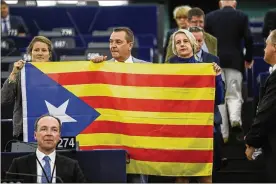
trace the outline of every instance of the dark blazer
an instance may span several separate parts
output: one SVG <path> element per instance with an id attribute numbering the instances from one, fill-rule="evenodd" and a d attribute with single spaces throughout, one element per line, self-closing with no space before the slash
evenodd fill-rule
<path id="1" fill-rule="evenodd" d="M 11 16 L 10 14 L 10 21 L 11 29 L 15 29 L 19 32 L 17 33 L 24 33 L 28 34 L 28 29 L 23 19 L 21 18 L 23 17 L 17 16 Z"/>
<path id="2" fill-rule="evenodd" d="M 276 29 L 276 8 L 274 9 L 269 10 L 265 15 L 264 20 L 264 22 L 262 34 L 264 38 L 267 38 L 271 30 L 272 30 Z"/>
<path id="3" fill-rule="evenodd" d="M 247 145 L 257 148 L 263 148 L 265 160 L 266 160 L 267 172 L 269 176 L 269 182 L 276 182 L 276 124 L 276 71 L 274 71 L 268 78 L 266 82 L 264 87 L 264 91 L 259 102 L 259 103 L 255 119 L 249 131 L 246 136 L 245 140 Z"/>
<path id="4" fill-rule="evenodd" d="M 206 52 L 202 50 L 202 62 L 206 63 L 210 63 L 214 62 L 218 64 L 220 67 L 220 61 L 218 57 L 212 54 Z"/>
<path id="5" fill-rule="evenodd" d="M 206 63 L 210 63 L 214 62 L 218 64 L 220 67 L 220 62 L 218 57 L 206 52 L 202 50 L 202 62 Z M 221 124 L 222 122 L 222 118 L 219 110 L 217 105 L 215 105 L 214 112 L 214 122 L 217 124 Z M 223 98 L 225 95 L 225 89 L 224 91 L 225 87 L 224 82 L 221 83 L 223 90 Z M 222 103 L 224 103 L 223 101 Z"/>
<path id="6" fill-rule="evenodd" d="M 231 7 L 225 7 L 221 9 L 211 12 L 206 15 L 205 27 L 205 31 L 217 38 L 218 44 L 218 55 L 220 59 L 222 69 L 223 68 L 230 68 L 238 70 L 242 72 L 244 71 L 244 61 L 252 61 L 253 40 L 251 32 L 249 28 L 249 23 L 248 16 L 242 12 Z M 243 54 L 243 43 L 246 49 L 245 57 Z"/>
<path id="7" fill-rule="evenodd" d="M 22 100 L 21 81 L 21 73 L 19 72 L 16 77 L 16 81 L 15 83 L 11 83 L 10 84 L 9 79 L 6 79 L 1 90 L 1 106 L 4 107 L 10 104 L 13 104 L 14 102 L 13 119 L 13 136 L 16 137 L 21 136 L 19 135 L 23 134 L 23 119 L 22 104 Z"/>
<path id="8" fill-rule="evenodd" d="M 60 155 L 57 152 L 56 157 L 56 176 L 60 177 L 63 181 L 65 183 L 81 183 L 86 182 L 86 180 L 82 171 L 81 170 L 79 165 L 77 161 L 67 157 Z M 37 173 L 37 168 L 36 155 L 37 154 L 33 153 L 28 155 L 17 158 L 14 159 L 9 169 L 9 172 L 18 173 L 24 173 L 36 175 Z M 7 174 L 7 179 L 23 179 L 25 183 L 36 183 L 37 181 L 37 177 L 27 176 L 21 176 L 11 175 Z M 59 179 L 56 178 L 56 183 L 60 183 Z"/>

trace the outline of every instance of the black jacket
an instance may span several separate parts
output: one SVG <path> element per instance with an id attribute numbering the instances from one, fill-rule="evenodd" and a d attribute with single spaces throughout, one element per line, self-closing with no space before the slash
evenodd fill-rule
<path id="1" fill-rule="evenodd" d="M 265 84 L 264 90 L 261 92 L 260 99 L 255 119 L 249 131 L 246 136 L 245 140 L 247 145 L 257 148 L 263 148 L 266 162 L 267 172 L 269 176 L 269 182 L 276 182 L 276 71 L 274 71 L 268 78 Z"/>
<path id="2" fill-rule="evenodd" d="M 57 154 L 56 155 L 56 176 L 61 178 L 64 183 L 84 183 L 86 180 L 82 171 L 81 170 L 77 161 L 67 157 Z M 37 154 L 33 153 L 28 155 L 17 158 L 14 159 L 9 169 L 9 172 L 18 173 L 23 173 L 37 175 L 37 168 L 36 155 Z M 16 180 L 20 179 L 24 181 L 24 183 L 37 183 L 37 177 L 35 176 L 25 176 L 13 175 L 7 174 L 7 179 L 16 179 Z M 59 183 L 61 182 L 57 177 L 55 182 Z"/>
<path id="3" fill-rule="evenodd" d="M 244 61 L 252 61 L 253 38 L 251 32 L 249 28 L 249 23 L 248 16 L 242 12 L 231 7 L 224 7 L 224 8 L 211 12 L 206 15 L 205 27 L 205 31 L 216 37 L 218 42 L 218 55 L 220 59 L 221 67 L 224 68 L 229 68 L 236 69 L 242 72 L 244 71 Z M 243 44 L 246 49 L 246 55 L 243 54 Z"/>

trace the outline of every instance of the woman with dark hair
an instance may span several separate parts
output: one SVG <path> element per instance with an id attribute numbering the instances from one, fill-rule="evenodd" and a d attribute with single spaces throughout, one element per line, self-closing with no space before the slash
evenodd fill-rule
<path id="1" fill-rule="evenodd" d="M 20 72 L 23 67 L 24 67 L 25 61 L 21 60 L 20 60 L 16 62 L 15 62 L 11 73 L 8 78 L 3 85 L 2 89 L 1 90 L 1 105 L 6 105 L 15 103 L 14 107 L 13 118 L 13 136 L 14 138 L 19 140 L 23 140 L 23 124 L 22 103 L 21 80 L 21 76 Z M 30 43 L 27 49 L 27 53 L 31 56 L 31 61 L 34 62 L 48 62 L 50 59 L 52 55 L 53 49 L 52 42 L 47 38 L 43 36 L 37 36 L 33 38 L 33 39 Z"/>

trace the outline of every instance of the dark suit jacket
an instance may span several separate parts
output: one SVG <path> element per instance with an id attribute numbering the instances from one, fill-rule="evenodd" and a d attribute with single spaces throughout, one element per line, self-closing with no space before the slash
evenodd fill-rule
<path id="1" fill-rule="evenodd" d="M 247 135 L 246 136 L 245 140 L 248 145 L 253 147 L 258 148 L 262 147 L 263 149 L 267 167 L 268 169 L 267 173 L 269 174 L 270 182 L 276 182 L 276 124 L 276 71 L 274 71 L 268 78 L 265 84 L 264 91 L 259 102 L 259 103 L 255 119 Z"/>
<path id="2" fill-rule="evenodd" d="M 21 18 L 23 17 L 17 16 L 11 16 L 10 14 L 10 21 L 11 29 L 15 29 L 19 32 L 17 33 L 24 33 L 28 34 L 28 29 L 23 19 Z"/>
<path id="3" fill-rule="evenodd" d="M 82 171 L 81 170 L 77 161 L 67 157 L 57 154 L 56 155 L 56 176 L 60 177 L 63 181 L 65 183 L 81 183 L 86 182 L 86 180 Z M 33 153 L 28 155 L 14 159 L 9 169 L 9 172 L 18 173 L 24 173 L 36 175 L 37 171 L 36 155 L 37 154 Z M 7 179 L 23 179 L 25 183 L 36 183 L 37 181 L 37 177 L 28 176 L 24 176 L 8 175 L 7 173 Z M 56 182 L 61 182 L 56 177 Z"/>
<path id="4" fill-rule="evenodd" d="M 202 50 L 202 62 L 209 63 L 215 62 L 216 63 L 220 66 L 220 61 L 218 57 L 212 54 L 206 52 Z"/>
<path id="5" fill-rule="evenodd" d="M 251 32 L 249 28 L 249 23 L 248 16 L 242 12 L 231 7 L 224 7 L 223 9 L 217 10 L 210 13 L 206 15 L 205 27 L 205 31 L 217 38 L 218 44 L 218 55 L 220 59 L 222 69 L 223 68 L 229 68 L 236 69 L 242 72 L 244 71 L 244 61 L 252 61 L 253 38 Z M 246 49 L 245 57 L 243 54 L 243 43 Z"/>
<path id="6" fill-rule="evenodd" d="M 276 7 L 275 9 L 269 10 L 266 14 L 264 20 L 263 30 L 262 33 L 264 38 L 267 38 L 271 30 L 272 30 L 276 29 Z"/>

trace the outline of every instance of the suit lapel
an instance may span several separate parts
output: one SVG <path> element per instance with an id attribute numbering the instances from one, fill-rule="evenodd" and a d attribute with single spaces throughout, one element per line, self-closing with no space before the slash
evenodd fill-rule
<path id="1" fill-rule="evenodd" d="M 267 78 L 265 82 L 264 88 L 266 89 L 267 87 L 268 82 L 271 77 L 271 76 L 276 75 L 276 71 L 273 71 Z"/>
<path id="2" fill-rule="evenodd" d="M 202 60 L 202 62 L 207 62 L 207 57 L 206 59 L 207 55 L 205 52 L 205 51 L 202 50 L 202 56 L 201 54 Z"/>
<path id="3" fill-rule="evenodd" d="M 62 162 L 60 157 L 59 154 L 56 154 L 55 165 L 56 163 L 56 176 L 61 177 L 59 178 L 63 178 L 62 174 L 63 172 L 62 173 L 62 168 L 65 168 L 63 167 L 62 166 Z M 60 183 L 61 181 L 60 180 L 56 178 L 56 183 Z"/>
<path id="4" fill-rule="evenodd" d="M 36 175 L 37 175 L 37 166 L 36 157 L 36 153 L 31 154 L 28 158 L 28 163 L 31 174 Z M 33 181 L 31 181 L 36 183 L 37 181 L 37 177 L 32 177 L 32 178 Z"/>

